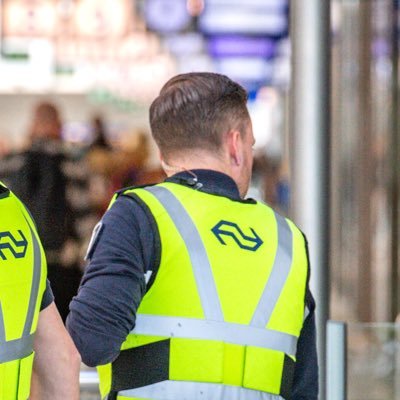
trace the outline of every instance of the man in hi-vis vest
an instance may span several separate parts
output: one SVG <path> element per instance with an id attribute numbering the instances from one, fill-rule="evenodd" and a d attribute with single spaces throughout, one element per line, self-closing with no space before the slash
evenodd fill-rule
<path id="1" fill-rule="evenodd" d="M 109 209 L 95 229 L 87 257 L 90 261 L 77 296 L 71 303 L 67 326 L 85 363 L 98 367 L 102 399 L 203 400 L 317 400 L 318 378 L 315 339 L 314 302 L 308 288 L 309 270 L 306 239 L 296 226 L 264 204 L 245 197 L 251 177 L 253 136 L 245 89 L 225 76 L 211 73 L 191 73 L 177 76 L 168 81 L 150 107 L 150 123 L 153 136 L 159 148 L 163 167 L 168 177 L 164 183 L 151 186 L 125 189 L 116 194 Z"/>
<path id="2" fill-rule="evenodd" d="M 80 357 L 62 322 L 54 303 L 53 295 L 47 279 L 45 255 L 33 221 L 28 211 L 12 192 L 0 182 L 0 400 L 42 400 L 46 399 L 57 400 L 77 400 L 79 396 L 79 379 Z"/>

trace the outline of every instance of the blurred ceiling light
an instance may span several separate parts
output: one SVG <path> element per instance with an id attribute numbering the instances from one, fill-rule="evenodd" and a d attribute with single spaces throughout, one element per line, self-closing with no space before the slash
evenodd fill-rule
<path id="1" fill-rule="evenodd" d="M 126 34 L 133 19 L 133 11 L 130 0 L 78 0 L 76 7 L 75 21 L 77 28 L 78 34 L 82 36 L 96 38 L 101 38 L 120 37 Z"/>
<path id="2" fill-rule="evenodd" d="M 119 60 L 135 60 L 142 57 L 147 57 L 158 54 L 160 46 L 158 38 L 154 34 L 142 32 L 136 32 L 130 34 L 119 43 L 117 47 L 117 56 Z"/>
<path id="3" fill-rule="evenodd" d="M 254 9 L 263 10 L 270 10 L 281 11 L 287 8 L 289 1 L 287 0 L 244 0 L 246 1 L 240 0 L 207 0 L 207 6 L 219 6 L 232 8 L 241 7 L 249 7 Z"/>
<path id="4" fill-rule="evenodd" d="M 238 56 L 257 56 L 269 59 L 275 56 L 277 48 L 277 42 L 267 37 L 255 37 L 244 35 L 220 35 L 218 36 L 213 36 L 209 37 L 208 46 L 209 53 L 215 57 Z"/>
<path id="5" fill-rule="evenodd" d="M 24 0 L 3 0 L 2 20 L 3 26 L 3 36 L 32 36 L 36 37 L 51 36 L 56 33 L 57 23 L 57 1 L 53 0 L 38 0 L 34 1 Z"/>
<path id="6" fill-rule="evenodd" d="M 191 17 L 186 10 L 186 0 L 147 0 L 145 4 L 145 17 L 147 25 L 149 28 L 158 32 L 167 33 L 176 32 L 186 29 L 190 23 Z"/>
<path id="7" fill-rule="evenodd" d="M 208 5 L 206 10 L 201 16 L 199 22 L 201 30 L 207 34 L 227 34 L 231 33 L 236 34 L 263 35 L 275 37 L 280 37 L 287 34 L 288 26 L 288 19 L 286 14 L 282 12 L 272 12 L 268 9 L 264 10 L 253 9 L 249 7 L 244 7 L 237 9 L 230 7 L 211 7 Z"/>
<path id="8" fill-rule="evenodd" d="M 195 72 L 208 71 L 215 71 L 215 66 L 211 58 L 206 54 L 194 54 L 189 57 L 186 56 L 178 57 L 177 61 L 178 65 L 178 72 L 181 73 Z"/>
<path id="9" fill-rule="evenodd" d="M 59 1 L 57 5 L 59 17 L 62 19 L 67 20 L 73 15 L 75 5 L 73 0 L 59 0 Z"/>
<path id="10" fill-rule="evenodd" d="M 190 15 L 194 17 L 197 16 L 198 16 L 203 12 L 204 8 L 204 0 L 187 0 L 187 10 Z"/>
<path id="11" fill-rule="evenodd" d="M 226 57 L 224 58 L 219 58 L 216 63 L 217 72 L 224 74 L 235 80 L 251 82 L 265 82 L 270 80 L 273 69 L 272 62 L 261 57 Z"/>
<path id="12" fill-rule="evenodd" d="M 173 55 L 178 56 L 186 56 L 200 53 L 204 53 L 205 47 L 205 42 L 203 37 L 200 33 L 194 32 L 189 32 L 187 33 L 182 33 L 166 36 L 163 42 L 166 47 Z"/>

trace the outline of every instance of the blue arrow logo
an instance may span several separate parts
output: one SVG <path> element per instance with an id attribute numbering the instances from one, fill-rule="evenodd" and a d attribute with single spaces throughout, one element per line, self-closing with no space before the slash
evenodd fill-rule
<path id="1" fill-rule="evenodd" d="M 9 250 L 15 258 L 19 259 L 25 257 L 28 245 L 26 238 L 21 230 L 17 230 L 21 239 L 19 241 L 10 231 L 0 232 L 0 256 L 2 260 L 8 260 L 4 252 L 5 250 Z"/>
<path id="2" fill-rule="evenodd" d="M 245 234 L 239 226 L 235 223 L 227 221 L 222 220 L 211 229 L 214 234 L 217 238 L 221 244 L 226 245 L 223 236 L 228 236 L 232 237 L 238 246 L 243 249 L 251 251 L 257 251 L 259 247 L 263 244 L 263 242 L 259 235 L 256 233 L 254 229 L 250 227 L 253 236 L 249 236 Z"/>

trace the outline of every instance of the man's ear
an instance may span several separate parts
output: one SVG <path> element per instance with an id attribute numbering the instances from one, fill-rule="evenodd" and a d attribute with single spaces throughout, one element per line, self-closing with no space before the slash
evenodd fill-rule
<path id="1" fill-rule="evenodd" d="M 227 133 L 227 137 L 229 156 L 232 164 L 238 166 L 242 163 L 242 146 L 241 135 L 239 131 L 235 130 L 232 130 Z"/>

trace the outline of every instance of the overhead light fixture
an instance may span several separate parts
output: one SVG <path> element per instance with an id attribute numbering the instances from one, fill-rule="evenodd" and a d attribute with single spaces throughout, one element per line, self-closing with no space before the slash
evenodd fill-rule
<path id="1" fill-rule="evenodd" d="M 53 0 L 38 0 L 34 1 L 24 0 L 3 0 L 2 15 L 2 26 L 3 36 L 12 37 L 43 37 L 55 35 L 57 26 L 57 1 Z"/>
<path id="2" fill-rule="evenodd" d="M 78 35 L 90 38 L 114 38 L 124 36 L 128 31 L 129 26 L 132 22 L 133 16 L 133 10 L 129 0 L 78 0 L 75 12 L 75 22 Z"/>

